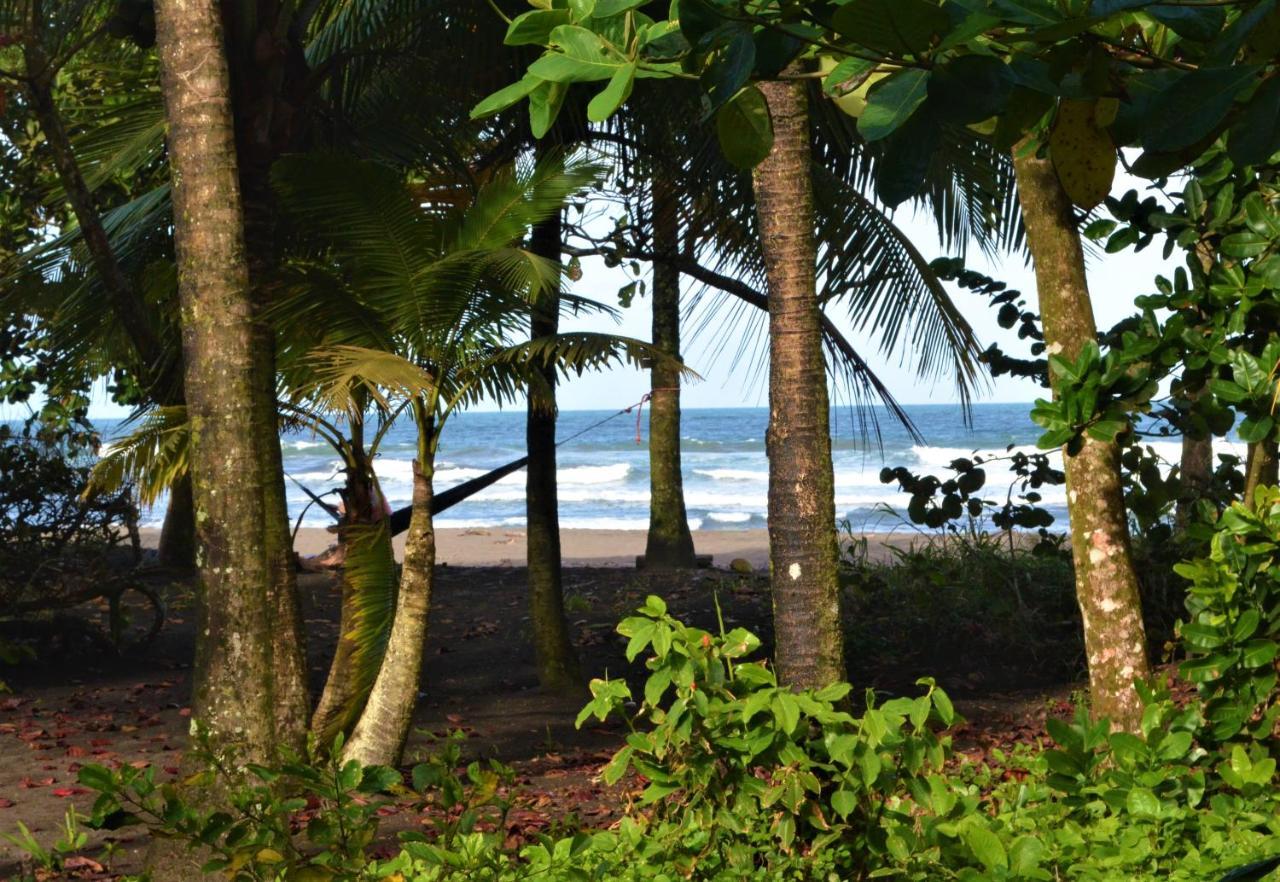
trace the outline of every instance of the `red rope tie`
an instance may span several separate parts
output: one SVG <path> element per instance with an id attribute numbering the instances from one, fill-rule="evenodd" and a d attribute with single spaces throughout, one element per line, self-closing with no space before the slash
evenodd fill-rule
<path id="1" fill-rule="evenodd" d="M 681 387 L 659 387 L 652 390 L 644 395 L 637 404 L 632 406 L 636 409 L 636 435 L 635 440 L 638 445 L 642 443 L 641 425 L 644 403 L 651 401 L 655 393 L 662 392 L 679 392 Z M 628 412 L 632 409 L 628 407 Z"/>

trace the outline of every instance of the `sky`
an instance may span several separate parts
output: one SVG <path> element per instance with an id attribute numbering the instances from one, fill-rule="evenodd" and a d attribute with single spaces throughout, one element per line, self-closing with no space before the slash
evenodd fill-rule
<path id="1" fill-rule="evenodd" d="M 698 322 L 687 322 L 683 347 L 686 364 L 701 377 L 686 381 L 681 403 L 685 408 L 754 407 L 767 405 L 767 375 L 753 367 L 751 356 L 765 344 L 766 323 L 762 314 L 729 329 L 729 334 L 754 333 L 755 348 L 737 364 L 733 357 L 736 342 L 723 352 L 717 346 L 726 336 L 710 324 L 692 333 Z M 1153 292 L 1155 275 L 1171 273 L 1178 257 L 1164 261 L 1159 242 L 1140 253 L 1129 251 L 1093 259 L 1088 267 L 1092 299 L 1098 326 L 1105 329 L 1132 313 L 1134 297 Z M 902 405 L 957 402 L 955 386 L 944 380 L 921 379 L 899 354 L 881 352 L 876 342 L 849 330 L 847 318 L 833 305 L 830 315 L 846 330 L 851 341 Z M 584 375 L 561 384 L 558 397 L 562 410 L 619 410 L 638 402 L 650 387 L 647 373 L 632 367 L 619 367 L 608 371 Z M 1011 332 L 999 328 L 986 297 L 952 288 L 952 298 L 971 324 L 982 347 L 997 341 L 1012 355 L 1026 355 L 1025 345 Z M 637 296 L 630 308 L 621 311 L 620 322 L 603 316 L 562 321 L 562 330 L 592 330 L 650 339 L 650 298 Z M 1030 309 L 1037 310 L 1033 272 L 1020 255 L 1008 255 L 991 262 L 975 248 L 968 255 L 969 266 L 1024 292 Z M 572 285 L 574 293 L 616 306 L 618 289 L 631 280 L 622 268 L 609 269 L 599 261 L 584 261 L 582 278 Z M 946 256 L 929 221 L 904 206 L 894 218 L 928 258 Z M 978 394 L 978 401 L 1005 403 L 1031 402 L 1043 393 L 1033 382 L 1003 377 Z M 109 402 L 104 390 L 97 391 L 90 418 L 107 419 L 124 417 L 128 411 Z M 1113 192 L 1119 195 L 1130 189 L 1142 190 L 1148 182 L 1120 175 Z M 686 295 L 698 286 L 686 285 Z"/>

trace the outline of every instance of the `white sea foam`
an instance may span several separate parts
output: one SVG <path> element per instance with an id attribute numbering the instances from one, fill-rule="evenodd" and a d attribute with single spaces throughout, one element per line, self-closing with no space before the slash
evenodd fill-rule
<path id="1" fill-rule="evenodd" d="M 708 520 L 720 523 L 746 523 L 752 520 L 756 515 L 748 512 L 716 512 L 712 511 L 707 516 Z"/>
<path id="2" fill-rule="evenodd" d="M 755 470 L 727 468 L 704 469 L 698 468 L 693 470 L 693 474 L 721 481 L 740 481 L 744 482 L 755 481 L 768 481 L 768 472 Z"/>

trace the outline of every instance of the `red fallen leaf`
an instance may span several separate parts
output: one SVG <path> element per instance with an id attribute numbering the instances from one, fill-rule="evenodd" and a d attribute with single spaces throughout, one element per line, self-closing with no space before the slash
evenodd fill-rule
<path id="1" fill-rule="evenodd" d="M 165 772 L 172 775 L 177 775 L 179 772 L 179 766 L 165 766 L 164 769 Z"/>
<path id="2" fill-rule="evenodd" d="M 17 804 L 13 801 L 4 797 L 0 797 L 0 809 L 7 808 L 11 808 Z"/>
<path id="3" fill-rule="evenodd" d="M 95 873 L 102 873 L 106 871 L 103 865 L 87 857 L 81 856 L 73 856 L 63 860 L 63 867 L 66 869 L 85 869 Z"/>
<path id="4" fill-rule="evenodd" d="M 71 746 L 66 751 L 66 756 L 71 757 L 84 757 L 88 755 L 88 753 L 84 748 L 77 746 Z"/>
<path id="5" fill-rule="evenodd" d="M 179 715 L 183 717 L 191 717 L 191 709 L 188 707 L 184 707 L 179 710 Z"/>
<path id="6" fill-rule="evenodd" d="M 108 739 L 92 739 L 89 744 L 93 747 L 108 747 L 112 742 Z"/>
<path id="7" fill-rule="evenodd" d="M 51 791 L 52 795 L 62 798 L 65 798 L 77 795 L 84 795 L 90 792 L 86 789 L 78 787 L 71 787 L 69 788 L 58 788 Z"/>
<path id="8" fill-rule="evenodd" d="M 53 784 L 55 779 L 51 777 L 40 779 L 32 779 L 28 777 L 24 777 L 20 782 L 19 786 L 24 789 L 30 789 L 47 786 Z"/>
<path id="9" fill-rule="evenodd" d="M 147 769 L 151 764 L 149 761 L 144 760 L 136 760 L 129 763 L 130 766 L 136 769 Z"/>

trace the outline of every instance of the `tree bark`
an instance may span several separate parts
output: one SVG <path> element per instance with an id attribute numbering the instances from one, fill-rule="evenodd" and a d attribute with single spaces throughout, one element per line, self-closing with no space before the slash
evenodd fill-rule
<path id="1" fill-rule="evenodd" d="M 1184 529 L 1190 523 L 1196 500 L 1202 498 L 1210 485 L 1212 477 L 1214 452 L 1212 436 L 1196 437 L 1185 433 L 1182 439 L 1179 470 L 1182 493 L 1176 505 L 1175 521 L 1179 529 Z"/>
<path id="2" fill-rule="evenodd" d="M 199 547 L 201 598 L 192 702 L 193 720 L 207 729 L 216 743 L 235 747 L 243 759 L 270 763 L 276 756 L 276 689 L 272 639 L 271 566 L 263 540 L 267 518 L 263 499 L 267 457 L 254 424 L 254 306 L 247 266 L 227 68 L 218 0 L 157 0 L 157 40 L 167 115 L 187 399 L 191 436 L 191 471 Z"/>
<path id="3" fill-rule="evenodd" d="M 1277 443 L 1273 440 L 1267 439 L 1262 441 L 1250 443 L 1247 449 L 1245 484 L 1243 495 L 1245 504 L 1251 509 L 1254 507 L 1256 490 L 1264 486 L 1275 486 L 1278 482 L 1278 471 L 1280 471 L 1280 460 L 1277 456 Z"/>
<path id="4" fill-rule="evenodd" d="M 795 688 L 820 687 L 844 679 L 843 636 L 837 569 L 837 546 L 826 368 L 822 348 L 821 316 L 816 293 L 816 250 L 807 93 L 802 79 L 792 78 L 760 83 L 773 120 L 774 142 L 771 153 L 753 172 L 763 254 L 769 290 L 770 379 L 769 386 L 770 417 L 766 440 L 769 463 L 768 520 L 777 671 L 780 681 Z M 794 64 L 781 75 L 794 77 L 802 71 Z"/>
<path id="5" fill-rule="evenodd" d="M 655 362 L 651 369 L 649 429 L 650 517 L 645 556 L 646 568 L 693 568 L 697 563 L 685 505 L 682 475 L 681 448 L 680 371 L 672 365 Z M 652 343 L 660 351 L 676 360 L 680 359 L 680 271 L 667 262 L 655 262 L 653 266 Z M 654 245 L 656 251 L 675 253 L 679 248 L 678 196 L 671 182 L 665 177 L 658 177 L 653 184 L 653 211 Z"/>
<path id="6" fill-rule="evenodd" d="M 174 569 L 193 569 L 196 564 L 196 544 L 195 509 L 190 475 L 186 475 L 175 482 L 170 488 L 168 505 L 158 544 L 158 557 L 161 564 Z"/>
<path id="7" fill-rule="evenodd" d="M 1143 710 L 1133 681 L 1149 676 L 1147 649 L 1137 578 L 1132 561 L 1120 469 L 1119 446 L 1088 438 L 1074 457 L 1063 452 L 1077 596 L 1082 615 L 1094 716 L 1109 719 L 1114 727 L 1129 732 L 1138 731 Z M 1033 259 L 1047 351 L 1074 360 L 1086 344 L 1097 338 L 1087 282 L 1083 252 L 1073 209 L 1049 160 L 1023 154 L 1025 144 L 1015 149 L 1014 161 L 1028 244 Z"/>
<path id="8" fill-rule="evenodd" d="M 570 639 L 564 610 L 558 513 L 555 392 L 556 378 L 554 365 L 538 368 L 539 384 L 530 386 L 526 424 L 528 461 L 526 476 L 527 563 L 532 634 L 539 681 L 543 688 L 558 691 L 579 689 L 583 685 L 579 664 Z M 534 226 L 531 237 L 531 252 L 559 263 L 561 257 L 562 221 L 558 213 Z M 559 292 L 549 292 L 535 305 L 531 321 L 531 338 L 536 339 L 558 333 L 559 309 Z"/>
<path id="9" fill-rule="evenodd" d="M 385 655 L 362 714 L 344 750 L 344 759 L 355 759 L 365 764 L 395 765 L 399 762 L 409 731 L 419 691 L 423 653 L 427 632 L 436 549 L 431 510 L 433 455 L 428 452 L 415 461 L 411 523 L 406 540 L 401 579 L 394 621 Z"/>
<path id="10" fill-rule="evenodd" d="M 342 599 L 337 642 L 328 675 L 311 720 L 311 730 L 321 741 L 321 748 L 326 747 L 338 732 L 346 732 L 359 714 L 367 697 L 361 694 L 366 684 L 361 684 L 357 671 L 360 662 L 358 645 L 351 634 L 358 620 L 359 600 L 356 586 L 352 584 L 348 567 L 343 566 Z M 362 419 L 352 419 L 350 437 L 351 448 L 343 497 L 344 516 L 338 527 L 338 543 L 345 548 L 350 548 L 353 540 L 353 529 L 367 529 L 375 523 L 374 490 L 372 467 L 364 448 Z"/>
<path id="11" fill-rule="evenodd" d="M 279 433 L 274 330 L 265 319 L 269 287 L 277 267 L 276 204 L 269 174 L 277 157 L 298 148 L 299 87 L 309 76 L 299 39 L 286 17 L 295 14 L 277 0 L 264 0 L 254 4 L 222 4 L 227 27 L 231 88 L 249 271 L 255 302 L 254 426 L 266 455 L 267 479 L 262 486 L 266 516 L 264 541 L 272 570 L 271 599 L 275 624 L 273 631 L 275 674 L 278 685 L 276 710 L 278 730 L 297 748 L 303 748 L 310 719 L 305 660 L 305 638 L 302 627 Z"/>

